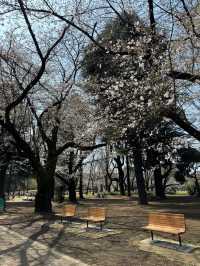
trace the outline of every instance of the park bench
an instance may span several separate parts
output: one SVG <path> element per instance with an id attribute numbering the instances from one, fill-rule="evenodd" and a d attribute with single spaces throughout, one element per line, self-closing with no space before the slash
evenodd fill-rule
<path id="1" fill-rule="evenodd" d="M 76 213 L 76 205 L 68 204 L 70 205 L 67 205 L 63 206 L 63 207 L 60 214 L 56 214 L 56 216 L 59 216 L 61 220 L 62 223 L 64 219 L 68 219 L 74 217 Z"/>
<path id="2" fill-rule="evenodd" d="M 106 209 L 102 207 L 92 207 L 88 208 L 88 215 L 82 219 L 86 220 L 87 224 L 87 228 L 88 228 L 89 222 L 96 223 L 100 223 L 100 229 L 102 232 L 103 226 L 104 222 L 105 224 L 106 216 Z"/>
<path id="3" fill-rule="evenodd" d="M 182 245 L 181 238 L 181 234 L 185 233 L 186 229 L 185 220 L 184 214 L 164 213 L 149 213 L 148 220 L 148 225 L 142 228 L 151 232 L 151 237 L 153 241 L 153 233 L 154 231 L 168 233 L 173 234 L 178 236 L 179 243 L 180 247 Z"/>

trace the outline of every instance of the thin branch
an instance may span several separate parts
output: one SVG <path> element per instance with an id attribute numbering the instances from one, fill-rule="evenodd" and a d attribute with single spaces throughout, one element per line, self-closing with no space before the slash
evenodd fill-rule
<path id="1" fill-rule="evenodd" d="M 43 58 L 41 66 L 37 74 L 33 80 L 29 83 L 23 91 L 22 93 L 16 100 L 6 107 L 5 117 L 8 122 L 11 119 L 9 118 L 10 112 L 11 110 L 25 99 L 29 91 L 38 83 L 42 76 L 44 72 L 46 67 L 46 63 L 49 57 L 51 52 L 60 42 L 63 38 L 66 32 L 66 30 L 70 27 L 65 27 L 61 35 L 57 41 L 48 49 L 46 54 Z"/>
<path id="2" fill-rule="evenodd" d="M 27 99 L 27 102 L 31 111 L 33 114 L 37 122 L 38 127 L 42 137 L 42 139 L 48 144 L 46 145 L 50 144 L 51 141 L 50 140 L 47 136 L 44 130 L 42 125 L 41 120 L 38 116 L 36 111 L 32 103 L 31 102 L 29 97 L 25 98 Z"/>
<path id="3" fill-rule="evenodd" d="M 193 33 L 198 37 L 200 37 L 200 34 L 196 32 L 196 29 L 194 24 L 193 19 L 186 4 L 184 0 L 179 0 L 183 3 L 182 4 L 187 16 L 188 16 L 189 19 L 191 24 Z"/>
<path id="4" fill-rule="evenodd" d="M 106 145 L 106 143 L 99 144 L 90 146 L 82 146 L 73 142 L 68 142 L 66 143 L 61 147 L 57 149 L 56 154 L 57 156 L 61 154 L 62 152 L 68 148 L 76 148 L 82 151 L 88 151 L 100 148 L 101 147 L 107 146 Z"/>
<path id="5" fill-rule="evenodd" d="M 38 54 L 41 60 L 43 61 L 43 56 L 37 40 L 35 35 L 32 29 L 30 22 L 26 13 L 24 5 L 22 0 L 18 0 L 18 2 L 20 6 L 22 12 L 26 23 L 28 28 L 29 32 L 30 33 L 36 48 Z"/>
<path id="6" fill-rule="evenodd" d="M 168 73 L 168 76 L 175 79 L 186 80 L 194 83 L 196 83 L 194 82 L 199 83 L 200 79 L 200 75 L 197 75 L 185 72 L 173 71 L 172 71 Z"/>

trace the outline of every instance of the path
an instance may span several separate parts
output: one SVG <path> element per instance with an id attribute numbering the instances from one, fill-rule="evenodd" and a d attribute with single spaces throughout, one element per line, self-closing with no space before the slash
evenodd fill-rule
<path id="1" fill-rule="evenodd" d="M 3 226 L 0 226 L 0 266 L 35 266 L 39 265 L 58 266 L 87 266 L 87 265 L 78 260 L 54 250 L 54 249 L 27 237 L 21 235 Z"/>

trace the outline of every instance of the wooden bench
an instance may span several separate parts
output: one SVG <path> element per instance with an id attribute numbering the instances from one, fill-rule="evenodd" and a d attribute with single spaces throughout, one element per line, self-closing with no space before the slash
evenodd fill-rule
<path id="1" fill-rule="evenodd" d="M 142 228 L 151 232 L 151 237 L 153 241 L 153 233 L 154 231 L 168 233 L 173 234 L 178 236 L 179 243 L 180 247 L 182 245 L 181 238 L 181 234 L 185 233 L 186 229 L 185 220 L 184 214 L 164 213 L 149 213 L 148 221 L 148 225 Z"/>
<path id="2" fill-rule="evenodd" d="M 72 204 L 70 205 L 65 205 L 62 209 L 61 213 L 60 214 L 56 214 L 57 217 L 58 215 L 61 219 L 61 222 L 63 222 L 63 219 L 67 218 L 66 219 L 74 217 L 76 213 L 76 205 L 72 205 Z"/>
<path id="3" fill-rule="evenodd" d="M 102 232 L 103 226 L 104 222 L 105 224 L 106 216 L 106 209 L 102 207 L 92 207 L 88 208 L 88 215 L 82 219 L 86 220 L 87 224 L 87 228 L 88 228 L 89 222 L 98 223 L 100 223 L 100 229 Z"/>

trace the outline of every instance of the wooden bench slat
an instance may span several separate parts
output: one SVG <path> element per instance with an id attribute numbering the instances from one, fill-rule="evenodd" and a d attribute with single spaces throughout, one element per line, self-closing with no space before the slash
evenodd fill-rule
<path id="1" fill-rule="evenodd" d="M 89 208 L 88 209 L 88 215 L 86 217 L 82 218 L 87 221 L 87 229 L 88 227 L 89 220 L 91 222 L 97 223 L 96 222 L 98 223 L 99 221 L 100 225 L 100 229 L 102 230 L 103 223 L 105 222 L 106 218 L 106 209 L 102 207 L 91 207 Z"/>
<path id="2" fill-rule="evenodd" d="M 101 207 L 91 207 L 89 208 L 88 209 L 88 213 L 87 217 L 91 219 L 92 220 L 105 220 L 106 216 L 106 213 L 105 208 Z"/>
<path id="3" fill-rule="evenodd" d="M 165 226 L 167 227 L 180 228 L 185 230 L 185 219 L 183 214 L 179 214 L 161 213 L 150 213 L 149 216 L 149 225 Z"/>
<path id="4" fill-rule="evenodd" d="M 76 205 L 66 205 L 62 208 L 61 215 L 67 217 L 71 217 L 75 216 L 76 210 Z"/>
<path id="5" fill-rule="evenodd" d="M 153 225 L 150 225 L 143 227 L 143 229 L 148 230 L 156 231 L 161 232 L 163 232 L 175 234 L 180 234 L 185 232 L 185 230 L 177 228 L 169 227 L 165 226 L 161 227 L 163 226 L 158 227 L 157 225 L 157 227 Z"/>
<path id="6" fill-rule="evenodd" d="M 106 220 L 104 218 L 94 217 L 84 217 L 83 219 L 87 221 L 87 220 L 89 221 L 98 222 L 102 222 Z"/>

